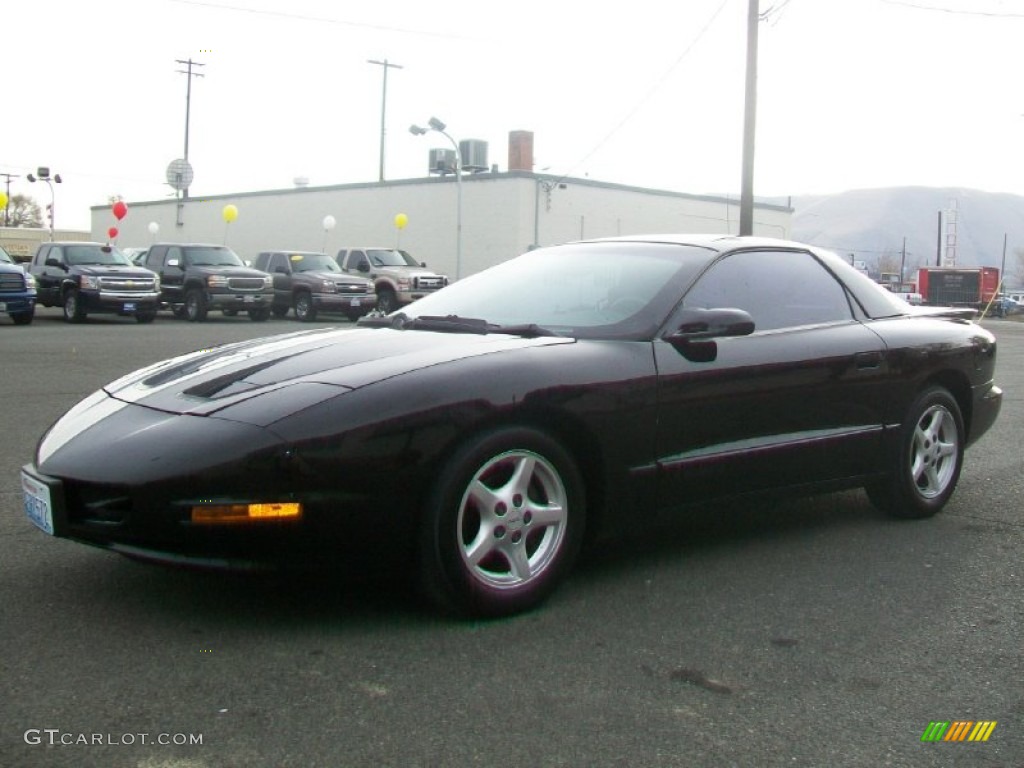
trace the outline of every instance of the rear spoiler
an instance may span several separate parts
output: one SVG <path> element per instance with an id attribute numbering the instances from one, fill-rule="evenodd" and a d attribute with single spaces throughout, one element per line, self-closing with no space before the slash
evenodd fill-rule
<path id="1" fill-rule="evenodd" d="M 972 321 L 977 317 L 978 313 L 976 309 L 965 307 L 919 306 L 912 306 L 911 316 L 938 317 Z"/>

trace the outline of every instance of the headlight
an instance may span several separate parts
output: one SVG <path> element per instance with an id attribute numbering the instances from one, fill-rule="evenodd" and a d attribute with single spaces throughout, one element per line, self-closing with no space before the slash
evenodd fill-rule
<path id="1" fill-rule="evenodd" d="M 31 273 L 27 272 L 25 274 L 26 289 L 34 290 L 37 286 L 36 279 Z"/>
<path id="2" fill-rule="evenodd" d="M 207 285 L 211 288 L 222 288 L 228 286 L 228 278 L 222 275 L 210 275 L 207 279 Z"/>
<path id="3" fill-rule="evenodd" d="M 399 289 L 405 291 L 410 290 L 411 284 L 410 279 L 406 277 L 399 277 L 396 282 Z"/>
<path id="4" fill-rule="evenodd" d="M 272 276 L 268 275 L 264 277 L 264 282 L 263 289 L 268 290 L 272 288 L 273 284 L 273 280 Z"/>
<path id="5" fill-rule="evenodd" d="M 335 283 L 329 280 L 323 280 L 321 283 L 321 292 L 326 293 L 336 293 L 337 289 Z"/>
<path id="6" fill-rule="evenodd" d="M 80 277 L 80 288 L 88 290 L 100 290 L 100 279 L 98 276 L 82 275 Z"/>

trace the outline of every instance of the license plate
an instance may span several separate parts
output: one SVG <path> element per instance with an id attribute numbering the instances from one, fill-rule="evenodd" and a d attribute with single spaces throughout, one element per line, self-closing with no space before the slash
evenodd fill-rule
<path id="1" fill-rule="evenodd" d="M 133 302 L 128 302 L 123 305 L 123 310 L 126 312 L 134 312 L 136 309 L 136 304 Z"/>
<path id="2" fill-rule="evenodd" d="M 54 534 L 52 515 L 51 495 L 49 487 L 22 471 L 21 479 L 25 512 L 30 521 L 50 536 Z"/>
<path id="3" fill-rule="evenodd" d="M 254 303 L 255 301 L 255 297 L 253 296 L 246 296 L 242 299 L 244 303 Z"/>
<path id="4" fill-rule="evenodd" d="M 360 307 L 361 305 L 361 300 L 357 298 L 354 298 L 350 300 L 350 306 L 355 307 Z"/>

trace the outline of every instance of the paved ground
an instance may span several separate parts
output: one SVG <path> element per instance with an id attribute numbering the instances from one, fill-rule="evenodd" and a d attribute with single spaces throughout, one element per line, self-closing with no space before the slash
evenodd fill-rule
<path id="1" fill-rule="evenodd" d="M 81 327 L 64 325 L 50 309 L 27 329 L 0 322 L 0 383 L 4 400 L 0 455 L 0 766 L 195 768 L 282 766 L 998 766 L 1024 766 L 1024 611 L 1022 559 L 1024 496 L 1024 323 L 987 322 L 1000 338 L 999 378 L 1007 393 L 1002 419 L 969 455 L 958 494 L 944 513 L 929 522 L 896 522 L 877 515 L 860 492 L 717 511 L 590 556 L 547 606 L 527 616 L 487 623 L 445 621 L 422 609 L 396 579 L 257 579 L 180 572 L 142 565 L 39 533 L 23 517 L 16 472 L 47 425 L 78 399 L 122 372 L 177 353 L 258 334 L 299 329 L 295 322 L 215 318 L 196 326 L 162 317 L 150 326 L 102 316 Z M 921 743 L 922 732 L 935 720 L 995 720 L 998 724 L 986 744 Z M 154 744 L 162 736 L 202 744 Z"/>

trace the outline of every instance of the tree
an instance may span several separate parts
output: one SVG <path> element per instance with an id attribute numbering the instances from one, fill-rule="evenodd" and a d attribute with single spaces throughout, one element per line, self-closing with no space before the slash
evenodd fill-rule
<path id="1" fill-rule="evenodd" d="M 31 227 L 38 228 L 42 227 L 42 213 L 39 205 L 31 198 L 25 195 L 17 194 L 11 197 L 7 205 L 6 216 L 7 226 L 14 227 Z"/>

